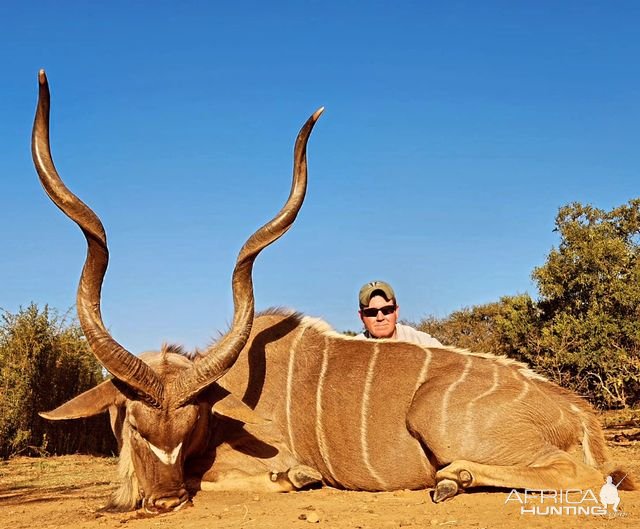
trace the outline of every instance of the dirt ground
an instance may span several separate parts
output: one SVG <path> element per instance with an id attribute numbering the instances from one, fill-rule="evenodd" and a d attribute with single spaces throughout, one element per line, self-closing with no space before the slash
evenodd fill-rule
<path id="1" fill-rule="evenodd" d="M 522 505 L 510 491 L 477 492 L 462 494 L 443 504 L 433 504 L 429 491 L 404 491 L 381 493 L 342 491 L 329 488 L 286 494 L 275 494 L 200 492 L 195 496 L 192 506 L 175 513 L 150 518 L 138 512 L 119 514 L 105 514 L 97 512 L 115 486 L 116 459 L 76 455 L 51 458 L 16 458 L 0 463 L 0 528 L 22 529 L 70 527 L 85 529 L 128 527 L 134 529 L 177 527 L 184 529 L 208 528 L 259 529 L 301 528 L 308 527 L 346 529 L 451 527 L 492 528 L 530 527 L 539 528 L 640 528 L 640 491 L 620 492 L 621 504 L 618 512 L 579 514 L 564 511 L 560 514 L 521 513 Z M 606 435 L 613 459 L 631 470 L 640 482 L 640 413 L 625 416 L 605 416 Z M 539 504 L 539 497 L 525 507 L 533 510 Z M 588 499 L 580 505 L 588 507 L 596 505 Z M 600 491 L 594 490 L 596 498 Z"/>

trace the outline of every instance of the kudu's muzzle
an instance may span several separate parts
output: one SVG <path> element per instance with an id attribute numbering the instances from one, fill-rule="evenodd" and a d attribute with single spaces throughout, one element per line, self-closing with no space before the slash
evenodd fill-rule
<path id="1" fill-rule="evenodd" d="M 190 497 L 188 491 L 183 487 L 174 492 L 171 492 L 154 494 L 148 497 L 143 497 L 142 504 L 144 511 L 150 514 L 158 514 L 178 510 L 184 507 L 190 503 Z"/>

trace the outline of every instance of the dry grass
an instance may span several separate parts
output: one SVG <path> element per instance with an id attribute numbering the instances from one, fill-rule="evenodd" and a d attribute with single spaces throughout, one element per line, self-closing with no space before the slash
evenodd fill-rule
<path id="1" fill-rule="evenodd" d="M 115 485 L 117 459 L 113 458 L 104 458 L 80 455 L 46 458 L 17 457 L 0 463 L 0 505 L 5 506 L 47 501 L 61 496 L 67 497 L 107 497 Z"/>

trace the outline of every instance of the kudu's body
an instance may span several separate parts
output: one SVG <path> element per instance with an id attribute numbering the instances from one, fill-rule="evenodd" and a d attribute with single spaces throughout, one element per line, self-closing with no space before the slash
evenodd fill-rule
<path id="1" fill-rule="evenodd" d="M 272 311 L 256 317 L 250 339 L 234 365 L 219 383 L 259 413 L 272 419 L 268 425 L 247 425 L 233 436 L 227 430 L 227 443 L 204 478 L 203 488 L 223 488 L 226 469 L 261 469 L 252 459 L 267 454 L 263 446 L 251 453 L 241 440 L 262 439 L 279 452 L 266 461 L 275 472 L 300 464 L 318 469 L 326 484 L 347 489 L 378 491 L 437 486 L 434 497 L 438 502 L 455 494 L 461 488 L 481 486 L 539 489 L 586 488 L 603 484 L 603 471 L 621 478 L 623 473 L 609 465 L 602 431 L 593 411 L 582 399 L 539 376 L 520 363 L 506 358 L 448 348 L 430 348 L 388 340 L 360 340 L 335 333 L 322 321 L 280 311 Z M 585 463 L 574 460 L 567 451 L 581 442 Z M 621 486 L 634 488 L 628 477 Z"/>

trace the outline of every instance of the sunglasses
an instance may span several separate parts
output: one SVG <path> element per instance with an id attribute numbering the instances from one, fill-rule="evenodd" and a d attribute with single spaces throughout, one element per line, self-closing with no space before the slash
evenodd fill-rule
<path id="1" fill-rule="evenodd" d="M 395 305 L 389 305 L 378 308 L 367 308 L 361 309 L 362 315 L 366 317 L 377 317 L 378 312 L 381 312 L 385 316 L 389 315 L 396 311 L 397 306 Z"/>

